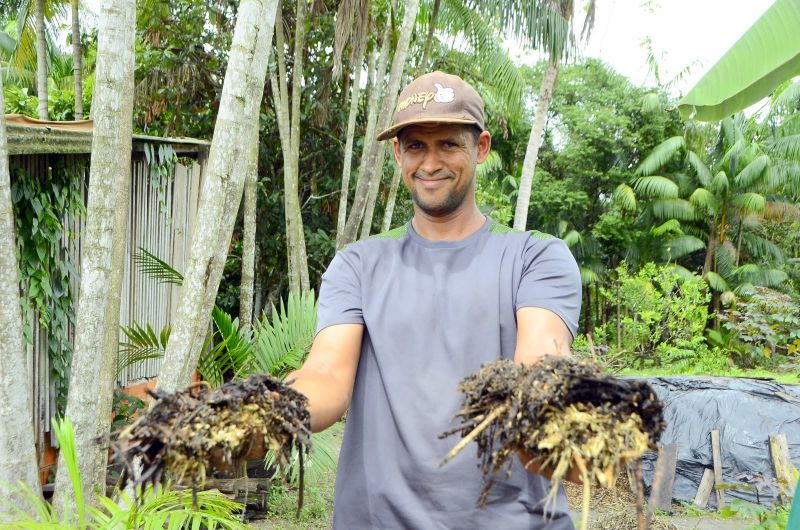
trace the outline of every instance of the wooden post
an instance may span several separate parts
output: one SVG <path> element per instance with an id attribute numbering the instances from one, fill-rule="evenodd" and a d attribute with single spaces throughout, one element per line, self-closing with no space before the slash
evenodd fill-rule
<path id="1" fill-rule="evenodd" d="M 701 481 L 694 500 L 694 504 L 699 508 L 706 508 L 709 498 L 709 497 L 714 485 L 714 473 L 711 469 L 707 468 L 704 471 Z"/>
<path id="2" fill-rule="evenodd" d="M 676 469 L 678 448 L 678 444 L 666 444 L 659 449 L 658 456 L 655 467 L 651 492 L 648 504 L 648 510 L 651 514 L 657 509 L 665 511 L 670 511 L 672 500 L 672 492 Z"/>
<path id="3" fill-rule="evenodd" d="M 796 486 L 796 482 L 794 478 L 793 467 L 789 454 L 787 437 L 783 434 L 769 435 L 769 444 L 773 467 L 783 500 L 788 501 L 793 497 Z"/>
<path id="4" fill-rule="evenodd" d="M 725 501 L 723 491 L 718 487 L 723 484 L 722 463 L 720 437 L 718 429 L 711 431 L 712 455 L 713 459 L 714 475 L 716 489 L 717 503 L 718 511 L 725 505 Z"/>
<path id="5" fill-rule="evenodd" d="M 650 522 L 651 518 L 649 510 L 645 510 L 644 503 L 644 484 L 642 466 L 642 462 L 640 458 L 635 465 L 635 478 L 637 503 L 636 504 L 638 530 L 650 530 Z"/>

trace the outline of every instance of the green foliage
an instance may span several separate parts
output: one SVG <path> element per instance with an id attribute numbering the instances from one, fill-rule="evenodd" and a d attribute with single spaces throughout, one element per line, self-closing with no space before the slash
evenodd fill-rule
<path id="1" fill-rule="evenodd" d="M 788 525 L 789 511 L 785 506 L 778 505 L 773 507 L 750 503 L 739 499 L 733 499 L 730 504 L 723 507 L 720 513 L 723 518 L 737 517 L 743 517 L 757 520 L 746 530 L 786 530 Z"/>
<path id="2" fill-rule="evenodd" d="M 174 173 L 177 162 L 177 155 L 172 146 L 164 143 L 160 143 L 156 145 L 148 143 L 143 144 L 145 156 L 149 169 L 149 174 L 152 187 L 156 190 L 161 213 L 166 216 L 170 213 L 167 203 L 167 190 L 174 177 Z"/>
<path id="3" fill-rule="evenodd" d="M 111 427 L 112 432 L 117 431 L 132 423 L 136 413 L 145 408 L 145 402 L 142 400 L 124 393 L 121 389 L 115 387 L 114 392 L 112 410 L 113 417 Z"/>
<path id="4" fill-rule="evenodd" d="M 71 264 L 75 258 L 68 253 L 75 236 L 66 220 L 77 220 L 86 213 L 80 183 L 86 168 L 77 165 L 67 166 L 63 157 L 53 157 L 47 178 L 34 178 L 23 168 L 13 164 L 11 194 L 15 212 L 17 249 L 22 286 L 23 322 L 26 341 L 30 343 L 34 341 L 32 324 L 34 318 L 46 330 L 48 342 L 48 355 L 51 366 L 51 377 L 56 389 L 57 411 L 63 411 L 66 401 L 72 346 L 68 339 L 70 327 L 75 323 L 72 282 L 78 275 Z"/>
<path id="5" fill-rule="evenodd" d="M 604 295 L 618 308 L 619 314 L 603 326 L 596 330 L 597 341 L 625 354 L 627 366 L 637 368 L 672 366 L 678 371 L 712 359 L 702 334 L 709 316 L 707 307 L 710 297 L 705 284 L 700 277 L 684 278 L 671 267 L 648 263 L 632 276 L 623 265 L 616 269 L 617 277 L 616 285 L 610 289 L 604 289 Z"/>
<path id="6" fill-rule="evenodd" d="M 787 356 L 796 356 L 800 351 L 800 303 L 792 296 L 762 287 L 756 287 L 751 295 L 736 302 L 734 306 L 722 312 L 719 316 L 723 329 L 730 331 L 729 344 L 737 359 L 737 364 L 747 367 L 774 367 Z"/>
<path id="7" fill-rule="evenodd" d="M 76 508 L 75 513 L 64 509 L 65 515 L 61 518 L 52 505 L 22 486 L 32 508 L 29 512 L 0 498 L 0 505 L 7 515 L 0 524 L 0 530 L 98 530 L 112 528 L 132 528 L 154 530 L 167 527 L 177 530 L 206 528 L 210 530 L 216 528 L 234 530 L 246 528 L 237 514 L 243 510 L 243 506 L 215 490 L 196 492 L 196 503 L 191 490 L 172 490 L 171 485 L 138 489 L 135 501 L 125 492 L 116 491 L 114 498 L 96 494 L 97 506 L 90 505 L 82 486 L 76 452 L 73 427 L 69 419 L 53 421 L 53 427 L 66 467 L 75 497 Z"/>
<path id="8" fill-rule="evenodd" d="M 251 361 L 252 339 L 252 331 L 240 329 L 238 318 L 233 318 L 227 313 L 215 306 L 212 311 L 212 319 L 216 329 L 212 336 L 207 340 L 199 359 L 197 368 L 204 380 L 210 382 L 212 386 L 219 386 L 239 375 Z"/>
<path id="9" fill-rule="evenodd" d="M 117 376 L 127 367 L 139 362 L 151 359 L 162 358 L 171 332 L 170 326 L 166 326 L 157 334 L 148 323 L 143 327 L 135 321 L 131 326 L 121 326 L 120 329 L 128 339 L 119 343 L 117 367 Z"/>

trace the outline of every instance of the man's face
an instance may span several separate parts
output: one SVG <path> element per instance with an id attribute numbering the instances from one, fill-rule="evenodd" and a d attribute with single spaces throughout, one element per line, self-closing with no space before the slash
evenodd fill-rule
<path id="1" fill-rule="evenodd" d="M 491 138 L 488 132 L 482 132 L 476 141 L 469 127 L 455 124 L 432 124 L 430 125 L 414 125 L 404 128 L 394 141 L 395 158 L 401 170 L 405 185 L 409 190 L 416 207 L 426 214 L 435 217 L 445 217 L 455 212 L 471 197 L 474 201 L 475 183 L 475 169 L 477 164 L 483 162 L 488 155 L 491 144 Z"/>

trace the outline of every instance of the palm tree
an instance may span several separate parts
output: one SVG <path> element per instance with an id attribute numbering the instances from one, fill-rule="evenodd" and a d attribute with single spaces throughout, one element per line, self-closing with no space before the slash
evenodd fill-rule
<path id="1" fill-rule="evenodd" d="M 79 0 L 71 0 L 71 30 L 72 46 L 73 68 L 75 99 L 74 115 L 76 120 L 83 119 L 83 103 L 82 62 L 81 37 L 79 21 Z"/>
<path id="2" fill-rule="evenodd" d="M 646 199 L 641 220 L 652 226 L 651 233 L 658 242 L 663 260 L 675 261 L 705 248 L 701 273 L 711 288 L 729 298 L 753 285 L 775 287 L 786 281 L 786 274 L 772 265 L 782 263 L 784 256 L 778 246 L 764 237 L 758 230 L 765 220 L 800 216 L 800 210 L 788 201 L 784 193 L 787 186 L 797 187 L 800 176 L 796 162 L 785 157 L 792 152 L 780 152 L 781 141 L 762 140 L 762 132 L 754 121 L 739 115 L 721 121 L 718 129 L 689 126 L 684 135 L 670 138 L 656 146 L 635 172 L 640 175 L 631 185 L 621 184 L 615 192 L 615 199 L 624 209 L 635 209 L 637 197 Z M 664 176 L 655 174 L 664 170 Z"/>

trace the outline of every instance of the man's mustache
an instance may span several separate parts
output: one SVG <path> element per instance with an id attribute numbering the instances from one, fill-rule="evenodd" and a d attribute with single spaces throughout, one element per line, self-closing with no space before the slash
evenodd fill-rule
<path id="1" fill-rule="evenodd" d="M 456 178 L 453 172 L 447 170 L 443 170 L 432 173 L 427 172 L 422 170 L 416 170 L 412 175 L 412 177 L 422 179 L 428 180 L 448 178 Z"/>

